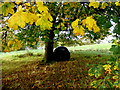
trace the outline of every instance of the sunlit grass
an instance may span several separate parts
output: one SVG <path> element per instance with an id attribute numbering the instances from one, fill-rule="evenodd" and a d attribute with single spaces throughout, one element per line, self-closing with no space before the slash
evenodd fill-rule
<path id="1" fill-rule="evenodd" d="M 5 57 L 9 57 L 17 55 L 25 54 L 30 52 L 35 54 L 39 53 L 43 54 L 44 52 L 44 50 L 40 50 L 34 49 L 32 50 L 27 50 L 15 51 L 3 53 L 0 53 L 0 59 Z"/>
<path id="2" fill-rule="evenodd" d="M 26 65 L 33 62 L 40 61 L 42 60 L 42 57 L 40 56 L 28 56 L 24 57 L 24 56 L 20 58 L 16 56 L 16 57 L 14 56 L 7 58 L 8 57 L 1 59 L 2 63 L 2 71 L 4 75 L 4 72 L 8 72 L 6 73 L 11 72 L 18 69 L 19 70 L 18 68 L 24 66 L 22 65 Z"/>
<path id="3" fill-rule="evenodd" d="M 97 44 L 89 45 L 77 46 L 73 47 L 69 47 L 70 50 L 107 50 L 105 49 L 109 50 L 112 44 L 111 43 L 108 43 L 104 44 Z"/>

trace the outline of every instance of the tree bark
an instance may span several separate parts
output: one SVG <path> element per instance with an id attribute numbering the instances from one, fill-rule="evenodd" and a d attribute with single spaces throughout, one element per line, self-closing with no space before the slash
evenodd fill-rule
<path id="1" fill-rule="evenodd" d="M 53 25 L 52 30 L 50 30 L 50 32 L 48 36 L 49 40 L 48 42 L 45 42 L 45 54 L 44 58 L 47 63 L 51 62 L 54 58 L 53 55 L 54 44 L 54 40 L 55 34 L 54 33 L 55 27 L 54 26 L 56 22 L 56 17 L 52 16 L 53 18 L 53 23 L 52 21 Z"/>
<path id="2" fill-rule="evenodd" d="M 7 36 L 8 32 L 6 31 L 4 32 L 3 32 L 0 38 L 2 39 L 1 42 L 2 40 L 1 45 L 4 44 L 6 47 L 7 43 Z M 3 51 L 4 49 L 5 48 L 1 46 L 0 50 L 1 49 L 0 51 Z"/>
<path id="3" fill-rule="evenodd" d="M 54 41 L 54 34 L 53 30 L 51 30 L 49 36 L 48 35 L 49 41 L 47 42 L 45 42 L 45 54 L 44 59 L 47 61 L 45 62 L 49 62 L 53 60 L 53 55 Z"/>

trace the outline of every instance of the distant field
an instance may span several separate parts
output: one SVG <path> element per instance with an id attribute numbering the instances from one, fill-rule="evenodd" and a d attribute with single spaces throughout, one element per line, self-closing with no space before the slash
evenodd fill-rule
<path id="1" fill-rule="evenodd" d="M 97 44 L 89 45 L 77 46 L 73 47 L 69 47 L 70 50 L 104 50 L 108 49 L 106 50 L 110 49 L 110 48 L 112 44 L 110 43 L 106 43 L 108 44 Z"/>
<path id="2" fill-rule="evenodd" d="M 17 55 L 25 54 L 26 53 L 31 52 L 35 54 L 40 53 L 42 54 L 44 51 L 45 50 L 38 50 L 34 49 L 36 50 L 26 50 L 16 51 L 3 53 L 0 53 L 0 59 L 6 57 Z"/>
<path id="3" fill-rule="evenodd" d="M 109 50 L 112 44 L 108 43 L 109 44 L 96 44 L 90 45 L 78 46 L 72 47 L 68 47 L 68 49 L 72 51 L 77 50 Z M 45 51 L 41 49 L 39 50 L 35 50 L 37 49 L 33 50 L 28 50 L 30 51 L 26 50 L 16 51 L 4 53 L 0 53 L 0 59 L 6 57 L 12 56 L 15 55 L 19 55 L 24 54 L 28 52 L 31 52 L 36 54 L 39 53 L 43 54 L 44 52 Z"/>

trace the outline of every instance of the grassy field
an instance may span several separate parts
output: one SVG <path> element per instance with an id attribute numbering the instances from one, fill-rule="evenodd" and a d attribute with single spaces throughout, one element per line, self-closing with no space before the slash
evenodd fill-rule
<path id="1" fill-rule="evenodd" d="M 110 48 L 112 44 L 108 43 L 104 44 L 99 44 L 89 45 L 77 46 L 73 47 L 69 47 L 70 50 L 106 50 L 110 49 Z"/>
<path id="2" fill-rule="evenodd" d="M 82 51 L 87 50 L 95 50 L 100 51 L 100 50 L 104 51 L 105 50 L 109 50 L 109 48 L 110 48 L 112 44 L 108 43 L 106 44 L 99 44 L 91 45 L 77 46 L 73 47 L 69 47 L 67 48 L 71 51 L 78 50 L 84 50 Z M 39 53 L 43 54 L 44 52 L 44 50 L 40 49 L 42 50 L 26 50 L 16 51 L 5 53 L 0 53 L 0 59 L 5 57 L 9 57 L 17 55 L 25 54 L 30 52 L 35 54 Z M 88 53 L 89 53 L 89 52 L 88 51 Z"/>
<path id="3" fill-rule="evenodd" d="M 2 78 L 3 84 L 3 89 L 16 89 L 20 90 L 23 89 L 27 90 L 36 89 L 44 88 L 42 89 L 49 88 L 91 88 L 90 83 L 92 80 L 93 82 L 94 77 L 90 77 L 87 72 L 89 68 L 93 66 L 93 64 L 105 63 L 109 58 L 112 54 L 109 50 L 111 44 L 98 44 L 94 45 L 89 45 L 73 47 L 68 47 L 71 53 L 71 57 L 70 61 L 55 62 L 51 64 L 40 64 L 40 61 L 42 61 L 44 50 L 35 50 L 25 51 L 21 51 L 6 53 L 0 53 L 0 60 L 2 63 L 2 74 L 3 80 Z"/>

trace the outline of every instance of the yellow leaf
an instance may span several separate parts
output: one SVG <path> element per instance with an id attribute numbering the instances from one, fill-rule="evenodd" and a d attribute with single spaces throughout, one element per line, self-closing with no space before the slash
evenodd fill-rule
<path id="1" fill-rule="evenodd" d="M 56 28 L 60 28 L 60 24 L 58 25 L 57 26 Z"/>
<path id="2" fill-rule="evenodd" d="M 23 11 L 22 8 L 21 4 L 20 6 L 18 6 L 17 10 L 19 11 Z"/>
<path id="3" fill-rule="evenodd" d="M 61 26 L 64 27 L 64 23 L 61 23 Z"/>
<path id="4" fill-rule="evenodd" d="M 8 27 L 13 28 L 15 30 L 19 29 L 18 28 L 18 25 L 16 23 L 12 23 L 10 22 L 15 22 L 11 20 L 12 21 L 8 21 Z"/>
<path id="5" fill-rule="evenodd" d="M 89 28 L 87 29 L 91 31 L 93 27 L 89 25 L 86 25 L 86 27 Z"/>
<path id="6" fill-rule="evenodd" d="M 73 28 L 75 28 L 79 25 L 78 24 L 79 19 L 76 19 L 76 20 L 71 23 L 73 24 L 71 24 Z"/>
<path id="7" fill-rule="evenodd" d="M 120 6 L 120 1 L 116 2 L 115 1 L 116 6 Z"/>
<path id="8" fill-rule="evenodd" d="M 41 12 L 49 11 L 48 10 L 48 8 L 47 7 L 42 5 L 43 6 L 38 6 L 38 10 Z"/>
<path id="9" fill-rule="evenodd" d="M 27 13 L 23 12 L 16 12 L 16 13 L 12 15 L 8 21 L 8 25 L 9 27 L 14 29 L 18 29 L 18 25 L 19 26 L 23 28 L 25 25 L 25 20 L 27 19 L 24 19 L 28 17 L 25 17 L 25 14 Z"/>
<path id="10" fill-rule="evenodd" d="M 84 36 L 84 28 L 81 26 L 74 28 L 73 32 L 76 36 L 80 35 Z"/>
<path id="11" fill-rule="evenodd" d="M 45 15 L 49 17 L 47 18 L 51 21 L 53 21 L 53 19 L 51 15 L 50 14 L 49 12 L 48 14 Z"/>
<path id="12" fill-rule="evenodd" d="M 10 49 L 11 51 L 15 50 L 19 50 L 22 46 L 21 41 L 17 39 L 14 39 L 13 41 L 12 39 L 12 43 Z"/>
<path id="13" fill-rule="evenodd" d="M 30 22 L 30 24 L 33 24 L 33 22 L 36 22 L 39 18 L 40 17 L 35 14 L 31 13 L 27 13 L 27 17 L 29 18 L 26 18 L 26 23 Z"/>
<path id="14" fill-rule="evenodd" d="M 111 65 L 107 64 L 108 65 L 103 65 L 103 66 L 105 70 L 109 70 L 111 67 Z"/>
<path id="15" fill-rule="evenodd" d="M 35 22 L 36 26 L 42 25 L 41 21 L 42 23 L 43 21 L 42 22 L 42 18 L 40 18 Z"/>
<path id="16" fill-rule="evenodd" d="M 98 8 L 99 6 L 99 2 L 90 2 L 89 7 L 93 6 L 94 8 Z"/>
<path id="17" fill-rule="evenodd" d="M 40 25 L 40 29 L 42 30 L 46 30 L 46 29 L 50 30 L 52 26 L 52 23 L 46 19 L 42 17 L 38 19 L 35 24 L 38 26 Z"/>
<path id="18" fill-rule="evenodd" d="M 107 8 L 105 7 L 109 5 L 105 2 L 103 3 L 102 4 L 100 8 L 103 9 Z"/>
<path id="19" fill-rule="evenodd" d="M 43 2 L 41 1 L 36 0 L 36 4 L 39 6 L 42 6 L 43 4 Z"/>
<path id="20" fill-rule="evenodd" d="M 41 12 L 45 12 L 48 11 L 48 8 L 42 4 L 44 3 L 42 2 L 38 2 L 36 1 L 37 6 L 39 11 Z"/>
<path id="21" fill-rule="evenodd" d="M 30 3 L 25 3 L 26 6 L 31 6 Z"/>
<path id="22" fill-rule="evenodd" d="M 95 20 L 94 20 L 92 16 L 87 17 L 86 19 L 82 20 L 82 25 L 87 25 L 85 26 L 89 29 L 87 30 L 93 30 L 95 33 L 100 31 L 100 29 L 97 25 Z"/>
<path id="23" fill-rule="evenodd" d="M 31 9 L 33 13 L 35 13 L 37 9 L 37 6 L 32 6 Z"/>
<path id="24" fill-rule="evenodd" d="M 96 24 L 93 28 L 94 33 L 99 32 L 100 32 L 100 29 Z"/>
<path id="25" fill-rule="evenodd" d="M 9 40 L 7 45 L 8 47 L 14 43 L 12 40 Z"/>
<path id="26" fill-rule="evenodd" d="M 14 2 L 19 5 L 21 2 Z"/>
<path id="27" fill-rule="evenodd" d="M 18 26 L 22 28 L 24 28 L 27 22 L 28 23 L 33 24 L 34 21 L 35 23 L 38 19 L 38 16 L 34 14 L 20 11 L 18 12 L 17 12 L 11 16 L 9 20 L 8 21 L 8 26 L 11 28 L 16 29 L 14 30 L 18 29 Z"/>
<path id="28" fill-rule="evenodd" d="M 50 30 L 52 26 L 52 24 L 53 23 L 49 22 L 53 20 L 52 16 L 48 13 L 44 13 L 46 12 L 42 13 L 42 16 L 37 20 L 35 24 L 38 26 L 40 25 L 40 29 L 42 30 L 46 30 L 46 29 Z"/>
<path id="29" fill-rule="evenodd" d="M 38 17 L 43 16 L 41 14 L 37 14 Z"/>
<path id="30" fill-rule="evenodd" d="M 95 74 L 90 73 L 87 75 L 92 76 Z"/>

